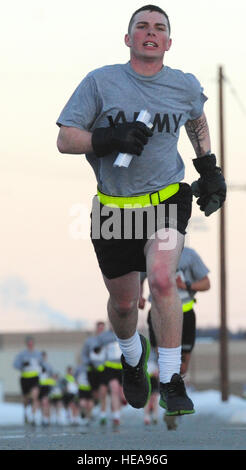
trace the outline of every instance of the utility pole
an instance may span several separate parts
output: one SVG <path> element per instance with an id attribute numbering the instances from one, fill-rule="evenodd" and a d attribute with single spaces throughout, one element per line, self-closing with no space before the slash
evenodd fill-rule
<path id="1" fill-rule="evenodd" d="M 220 210 L 220 323 L 220 379 L 221 397 L 222 401 L 228 401 L 228 386 L 229 382 L 228 377 L 228 343 L 226 297 L 226 241 L 225 218 L 225 207 L 224 204 Z M 223 89 L 223 83 L 224 79 L 222 66 L 219 66 L 218 74 L 219 76 L 219 122 L 220 146 L 220 164 L 223 176 L 225 176 L 225 163 L 224 140 L 224 112 Z"/>

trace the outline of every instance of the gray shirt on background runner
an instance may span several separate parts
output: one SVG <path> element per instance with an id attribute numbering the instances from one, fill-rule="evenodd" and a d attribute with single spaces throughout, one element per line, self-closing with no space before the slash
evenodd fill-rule
<path id="1" fill-rule="evenodd" d="M 99 335 L 95 335 L 97 336 L 92 336 L 87 338 L 81 352 L 81 357 L 83 365 L 87 366 L 91 365 L 95 367 L 96 368 L 104 364 L 104 363 L 106 359 L 106 351 L 104 347 L 100 345 L 100 347 L 99 347 L 97 339 Z"/>
<path id="2" fill-rule="evenodd" d="M 40 374 L 43 363 L 42 356 L 41 352 L 37 351 L 38 350 L 30 351 L 26 349 L 22 351 L 15 357 L 13 365 L 14 367 L 22 372 L 37 372 L 37 374 Z"/>
<path id="3" fill-rule="evenodd" d="M 105 158 L 99 158 L 93 153 L 87 154 L 86 158 L 91 165 L 95 173 L 99 189 L 108 195 L 127 196 L 152 192 L 184 179 L 184 163 L 177 149 L 180 128 L 189 120 L 194 120 L 203 114 L 203 105 L 207 99 L 199 82 L 194 75 L 165 66 L 156 74 L 152 76 L 146 76 L 136 73 L 129 62 L 124 64 L 109 65 L 90 72 L 78 86 L 61 113 L 57 121 L 58 126 L 64 126 L 73 127 L 92 132 L 95 128 L 112 126 L 125 121 L 131 122 L 136 119 L 141 110 L 146 109 L 151 115 L 154 135 L 150 138 L 140 157 L 134 156 L 128 168 L 112 167 L 118 153 L 114 152 Z"/>

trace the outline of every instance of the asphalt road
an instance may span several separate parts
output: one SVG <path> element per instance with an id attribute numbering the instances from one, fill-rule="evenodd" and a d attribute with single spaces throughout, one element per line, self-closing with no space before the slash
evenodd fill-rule
<path id="1" fill-rule="evenodd" d="M 30 426 L 4 427 L 0 428 L 0 450 L 74 450 L 84 452 L 90 450 L 104 451 L 121 450 L 157 450 L 161 451 L 174 450 L 246 450 L 246 425 L 237 425 L 222 421 L 216 417 L 196 414 L 179 418 L 178 428 L 169 432 L 161 416 L 158 424 L 144 425 L 141 413 L 123 415 L 121 426 L 117 431 L 113 430 L 110 421 L 104 427 L 100 426 L 96 420 L 88 427 L 77 426 L 79 427 L 66 426 L 62 427 L 52 426 L 46 428 L 40 427 L 35 428 Z"/>

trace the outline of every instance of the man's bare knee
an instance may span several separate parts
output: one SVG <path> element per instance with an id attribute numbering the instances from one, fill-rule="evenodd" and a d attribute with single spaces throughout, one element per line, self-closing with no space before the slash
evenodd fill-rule
<path id="1" fill-rule="evenodd" d="M 173 274 L 166 272 L 156 273 L 154 272 L 149 278 L 150 289 L 154 298 L 166 297 L 170 295 L 170 294 L 176 286 L 175 276 Z"/>
<path id="2" fill-rule="evenodd" d="M 119 317 L 123 318 L 128 316 L 132 314 L 132 313 L 137 307 L 137 300 L 126 300 L 122 301 L 115 299 L 110 299 L 110 302 L 112 307 Z"/>

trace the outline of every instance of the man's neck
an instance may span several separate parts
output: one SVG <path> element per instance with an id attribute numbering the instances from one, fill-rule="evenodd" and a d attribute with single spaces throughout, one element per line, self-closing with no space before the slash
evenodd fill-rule
<path id="1" fill-rule="evenodd" d="M 164 66 L 163 62 L 146 60 L 146 61 L 141 60 L 141 61 L 134 57 L 131 57 L 130 62 L 132 69 L 137 73 L 141 75 L 148 76 L 152 76 L 156 74 L 161 71 Z"/>

